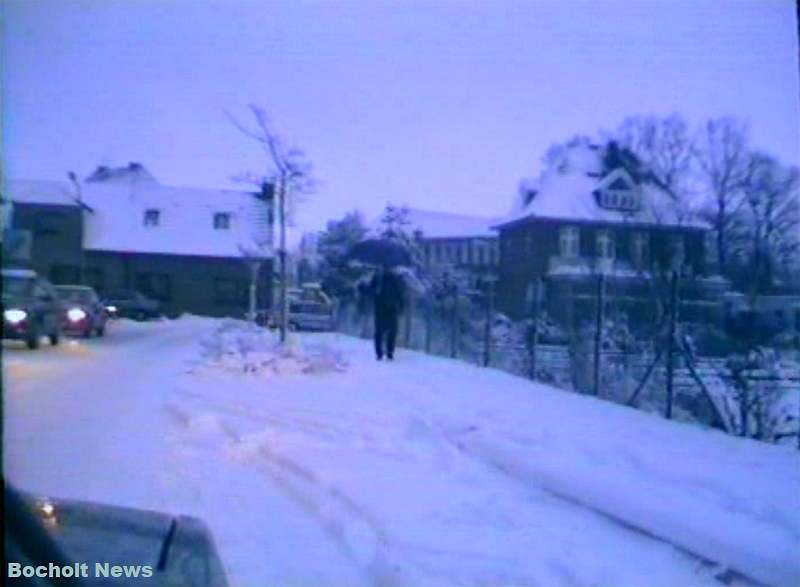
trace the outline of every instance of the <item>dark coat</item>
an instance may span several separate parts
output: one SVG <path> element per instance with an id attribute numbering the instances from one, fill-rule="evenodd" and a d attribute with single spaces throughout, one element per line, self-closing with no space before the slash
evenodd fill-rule
<path id="1" fill-rule="evenodd" d="M 405 286 L 401 277 L 392 272 L 386 272 L 381 275 L 376 275 L 373 279 L 370 287 L 373 294 L 376 312 L 391 312 L 398 313 L 403 310 L 405 299 Z"/>

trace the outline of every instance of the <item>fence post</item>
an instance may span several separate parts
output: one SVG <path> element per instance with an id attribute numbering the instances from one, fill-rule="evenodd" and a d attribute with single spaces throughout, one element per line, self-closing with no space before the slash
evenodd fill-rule
<path id="1" fill-rule="evenodd" d="M 433 302 L 429 293 L 425 300 L 425 352 L 430 354 L 431 350 L 432 334 L 432 320 Z"/>
<path id="2" fill-rule="evenodd" d="M 407 296 L 407 306 L 404 318 L 405 325 L 404 344 L 406 348 L 411 348 L 411 334 L 413 322 L 414 304 L 415 301 L 413 292 L 409 290 Z"/>
<path id="3" fill-rule="evenodd" d="M 676 326 L 678 315 L 678 271 L 673 271 L 671 276 L 670 297 L 669 330 L 667 344 L 666 371 L 667 400 L 666 411 L 666 418 L 671 420 L 673 407 L 674 393 L 674 359 Z"/>
<path id="4" fill-rule="evenodd" d="M 494 294 L 493 281 L 490 279 L 486 279 L 485 284 L 486 308 L 484 331 L 484 347 L 483 366 L 488 367 L 490 363 L 492 328 L 492 317 L 494 313 Z"/>
<path id="5" fill-rule="evenodd" d="M 458 352 L 458 293 L 454 286 L 450 294 L 452 299 L 451 312 L 451 354 L 451 358 L 457 358 Z"/>
<path id="6" fill-rule="evenodd" d="M 604 305 L 604 275 L 601 271 L 598 275 L 596 301 L 596 325 L 594 341 L 593 387 L 594 395 L 599 397 L 600 393 L 600 370 L 601 354 Z"/>
<path id="7" fill-rule="evenodd" d="M 539 322 L 541 310 L 543 282 L 541 276 L 535 282 L 535 286 L 533 294 L 532 319 L 532 326 L 533 330 L 530 343 L 530 380 L 536 380 L 537 356 L 537 351 L 539 335 Z"/>

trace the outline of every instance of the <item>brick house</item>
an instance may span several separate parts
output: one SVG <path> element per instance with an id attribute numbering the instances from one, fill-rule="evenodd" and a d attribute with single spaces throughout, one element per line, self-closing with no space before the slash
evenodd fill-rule
<path id="1" fill-rule="evenodd" d="M 273 264 L 271 194 L 161 186 L 139 163 L 118 169 L 100 168 L 82 183 L 50 181 L 9 181 L 5 191 L 13 206 L 9 234 L 24 235 L 31 245 L 20 255 L 4 254 L 4 263 L 29 266 L 57 284 L 85 283 L 106 294 L 122 289 L 134 289 L 159 300 L 168 316 L 184 312 L 214 316 L 242 316 L 247 308 L 251 269 L 248 260 L 260 259 L 258 307 L 267 308 L 271 305 Z"/>
<path id="2" fill-rule="evenodd" d="M 603 273 L 609 295 L 630 318 L 639 322 L 656 320 L 662 307 L 666 275 L 674 268 L 683 276 L 681 290 L 681 315 L 684 320 L 718 321 L 720 308 L 716 297 L 728 287 L 727 282 L 719 277 L 710 277 L 705 248 L 709 228 L 690 213 L 677 207 L 655 179 L 645 172 L 631 154 L 620 150 L 613 142 L 603 146 L 575 140 L 559 153 L 536 181 L 522 187 L 510 214 L 494 227 L 499 231 L 500 251 L 499 281 L 497 292 L 499 309 L 515 319 L 529 315 L 536 288 L 540 287 L 545 311 L 561 322 L 576 325 L 594 315 L 597 275 Z"/>

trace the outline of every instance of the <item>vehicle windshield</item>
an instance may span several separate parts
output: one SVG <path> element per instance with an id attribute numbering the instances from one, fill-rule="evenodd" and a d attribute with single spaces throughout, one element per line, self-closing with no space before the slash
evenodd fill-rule
<path id="1" fill-rule="evenodd" d="M 93 291 L 81 288 L 68 288 L 56 287 L 57 290 L 61 299 L 65 301 L 76 303 L 89 303 L 93 301 Z"/>
<path id="2" fill-rule="evenodd" d="M 33 279 L 11 276 L 11 277 L 3 276 L 2 283 L 3 281 L 2 287 L 3 295 L 10 296 L 31 296 L 33 285 Z"/>

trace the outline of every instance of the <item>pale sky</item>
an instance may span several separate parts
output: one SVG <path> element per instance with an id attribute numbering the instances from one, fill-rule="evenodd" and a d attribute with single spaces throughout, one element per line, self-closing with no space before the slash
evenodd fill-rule
<path id="1" fill-rule="evenodd" d="M 797 24 L 793 0 L 617 0 L 393 2 L 386 1 L 94 0 L 7 0 L 3 1 L 3 164 L 8 178 L 63 179 L 69 169 L 84 177 L 99 164 L 121 165 L 140 160 L 163 184 L 229 188 L 231 175 L 265 165 L 257 147 L 233 129 L 224 114 L 225 108 L 245 119 L 250 101 L 263 105 L 287 142 L 303 148 L 314 162 L 321 185 L 300 210 L 300 225 L 311 229 L 356 207 L 373 217 L 388 201 L 432 209 L 497 216 L 508 211 L 520 178 L 537 174 L 542 153 L 554 142 L 616 126 L 625 115 L 681 113 L 693 122 L 712 116 L 732 115 L 749 122 L 753 144 L 792 164 L 800 163 Z"/>

